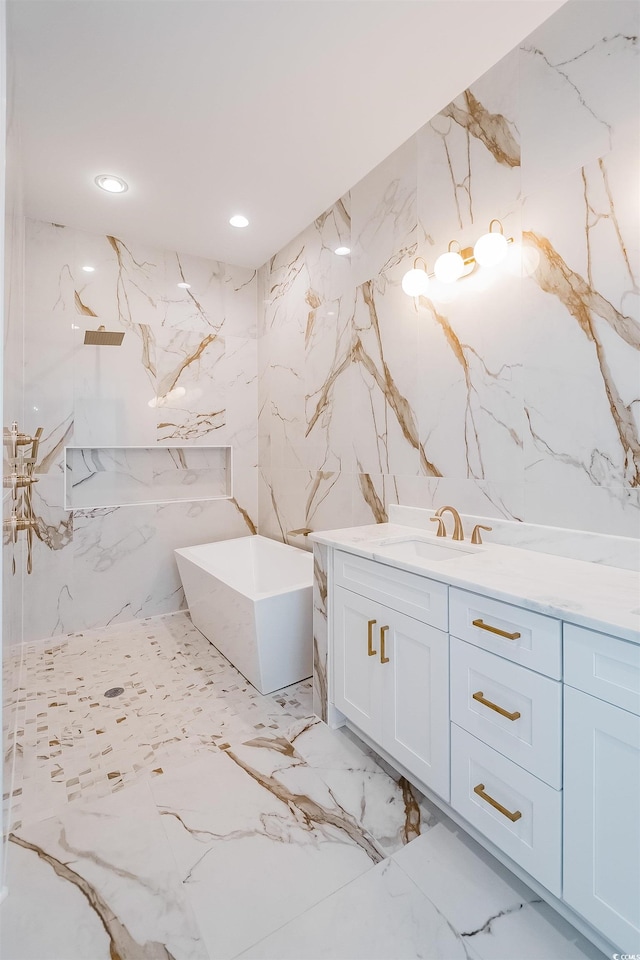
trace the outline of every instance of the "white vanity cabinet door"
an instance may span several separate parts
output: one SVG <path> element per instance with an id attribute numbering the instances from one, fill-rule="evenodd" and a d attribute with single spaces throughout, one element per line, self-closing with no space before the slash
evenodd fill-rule
<path id="1" fill-rule="evenodd" d="M 382 621 L 387 609 L 364 597 L 337 586 L 334 589 L 333 635 L 334 705 L 377 743 L 382 743 L 382 692 L 384 677 L 379 660 L 378 631 L 387 621 Z M 372 647 L 369 647 L 369 634 L 371 628 Z M 369 656 L 369 649 L 376 651 L 374 655 Z M 370 629 L 369 621 L 374 621 Z"/>
<path id="2" fill-rule="evenodd" d="M 389 611 L 389 619 L 381 626 L 390 625 L 385 634 L 384 651 L 388 662 L 380 664 L 380 672 L 384 675 L 382 747 L 443 799 L 449 801 L 450 737 L 449 712 L 449 639 L 446 633 L 399 613 Z"/>
<path id="3" fill-rule="evenodd" d="M 334 589 L 333 638 L 334 704 L 360 730 L 441 797 L 449 799 L 449 639 L 447 633 L 337 585 Z"/>
<path id="4" fill-rule="evenodd" d="M 563 899 L 614 944 L 620 953 L 637 953 L 640 945 L 640 717 L 567 686 L 565 693 L 564 783 L 564 858 Z"/>

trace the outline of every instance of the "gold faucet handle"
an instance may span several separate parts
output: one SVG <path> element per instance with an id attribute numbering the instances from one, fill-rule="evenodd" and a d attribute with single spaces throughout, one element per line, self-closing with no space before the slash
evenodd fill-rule
<path id="1" fill-rule="evenodd" d="M 446 537 L 446 528 L 442 517 L 434 516 L 429 518 L 433 522 L 437 522 L 438 524 L 437 537 Z"/>
<path id="2" fill-rule="evenodd" d="M 481 530 L 490 531 L 493 529 L 488 526 L 477 524 L 474 528 L 472 532 L 471 539 L 471 544 L 482 544 L 482 538 L 480 532 Z"/>

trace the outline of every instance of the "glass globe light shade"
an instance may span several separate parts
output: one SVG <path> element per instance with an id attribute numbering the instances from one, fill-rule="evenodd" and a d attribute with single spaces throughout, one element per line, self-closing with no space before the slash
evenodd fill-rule
<path id="1" fill-rule="evenodd" d="M 507 240 L 502 233 L 490 232 L 479 238 L 474 247 L 474 257 L 477 263 L 483 267 L 491 267 L 500 263 L 507 256 L 508 250 L 508 244 Z"/>
<path id="2" fill-rule="evenodd" d="M 444 283 L 452 283 L 461 277 L 465 269 L 463 258 L 457 252 L 449 251 L 439 256 L 435 263 L 434 272 L 437 279 Z"/>
<path id="3" fill-rule="evenodd" d="M 413 268 L 404 274 L 401 285 L 404 292 L 411 297 L 418 297 L 425 294 L 429 285 L 429 279 L 427 274 L 423 269 Z"/>

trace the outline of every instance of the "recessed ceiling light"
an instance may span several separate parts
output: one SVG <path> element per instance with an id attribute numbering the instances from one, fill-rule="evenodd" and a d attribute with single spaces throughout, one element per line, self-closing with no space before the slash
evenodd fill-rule
<path id="1" fill-rule="evenodd" d="M 121 178 L 111 175 L 100 175 L 95 178 L 95 182 L 98 187 L 110 193 L 122 193 L 128 191 L 128 184 Z"/>
<path id="2" fill-rule="evenodd" d="M 88 265 L 86 265 L 82 267 L 83 272 L 84 271 L 90 273 L 95 271 L 95 267 Z"/>
<path id="3" fill-rule="evenodd" d="M 180 288 L 185 289 L 189 289 L 192 285 L 186 282 L 180 282 L 176 285 Z"/>
<path id="4" fill-rule="evenodd" d="M 229 221 L 230 225 L 235 227 L 242 228 L 248 226 L 249 222 L 245 216 L 239 214 L 231 217 Z"/>
<path id="5" fill-rule="evenodd" d="M 340 246 L 334 250 L 335 254 L 339 255 L 340 256 L 345 256 L 349 254 L 351 252 L 349 247 L 344 246 Z"/>

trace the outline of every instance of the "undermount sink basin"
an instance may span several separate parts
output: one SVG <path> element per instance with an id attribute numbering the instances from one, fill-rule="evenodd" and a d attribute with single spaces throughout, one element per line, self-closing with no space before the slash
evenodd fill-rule
<path id="1" fill-rule="evenodd" d="M 381 555 L 407 561 L 416 560 L 441 561 L 449 559 L 459 559 L 465 555 L 474 555 L 482 551 L 475 549 L 468 549 L 457 544 L 443 543 L 431 538 L 408 537 L 390 538 L 380 541 L 375 545 L 375 552 L 380 551 Z"/>

